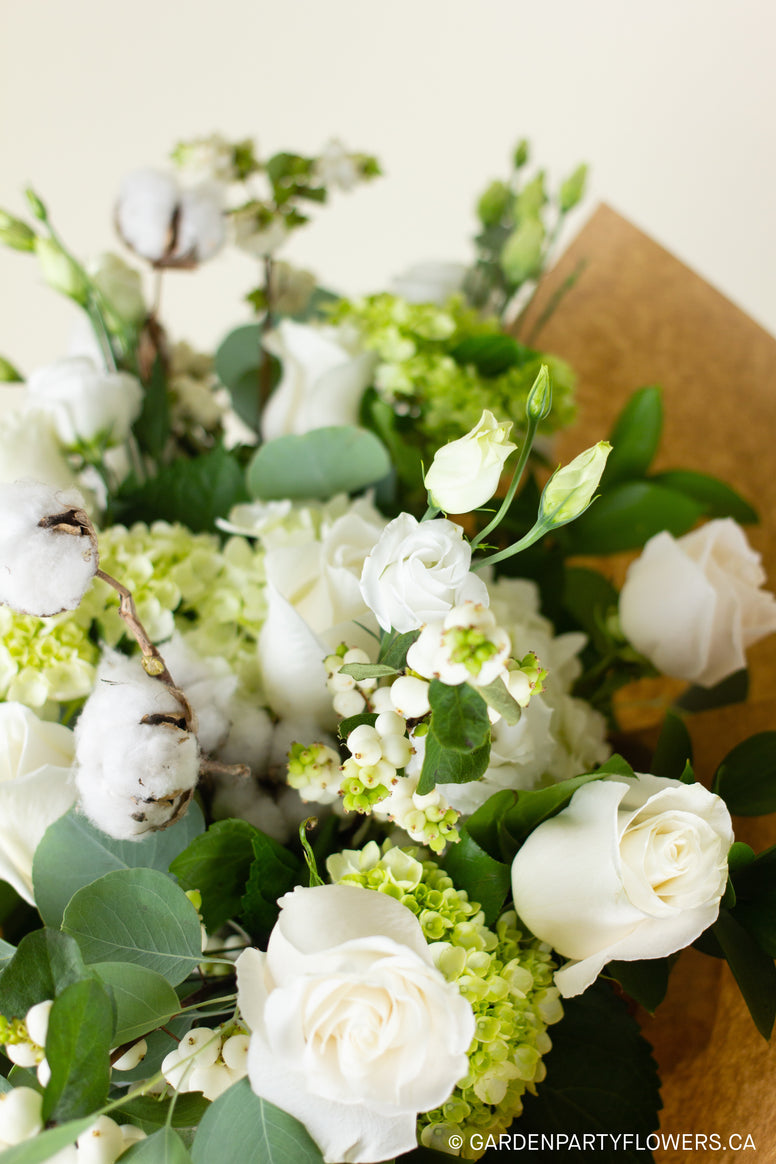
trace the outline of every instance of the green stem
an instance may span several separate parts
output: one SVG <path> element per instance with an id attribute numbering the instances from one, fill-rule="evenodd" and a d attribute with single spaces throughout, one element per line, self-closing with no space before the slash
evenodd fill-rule
<path id="1" fill-rule="evenodd" d="M 472 570 L 479 570 L 486 566 L 494 565 L 528 548 L 542 537 L 552 527 L 546 521 L 538 523 L 521 539 L 513 545 L 486 557 L 472 564 Z"/>
<path id="2" fill-rule="evenodd" d="M 439 508 L 431 504 L 430 503 L 422 518 L 421 517 L 421 521 L 431 520 L 435 518 L 441 511 Z"/>
<path id="3" fill-rule="evenodd" d="M 506 495 L 499 509 L 493 518 L 473 540 L 471 544 L 473 550 L 497 527 L 506 515 L 510 507 L 526 465 L 538 426 L 538 421 L 530 416 L 518 462 Z"/>
<path id="4" fill-rule="evenodd" d="M 272 290 L 271 285 L 273 262 L 271 256 L 265 256 L 264 263 L 264 291 L 266 307 L 260 330 L 260 338 L 261 356 L 259 372 L 259 417 L 261 417 L 272 391 L 272 371 L 271 356 L 265 345 L 265 336 L 274 324 L 273 315 Z"/>

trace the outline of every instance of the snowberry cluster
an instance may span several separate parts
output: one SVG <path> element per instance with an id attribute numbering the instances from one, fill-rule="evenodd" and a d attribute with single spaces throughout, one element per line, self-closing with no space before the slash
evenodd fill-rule
<path id="1" fill-rule="evenodd" d="M 335 712 L 344 719 L 361 714 L 369 710 L 370 697 L 377 687 L 377 679 L 371 678 L 358 681 L 351 676 L 342 672 L 342 667 L 348 664 L 367 664 L 371 662 L 366 652 L 357 648 L 348 649 L 343 642 L 336 652 L 326 657 L 323 661 L 327 671 L 327 687 L 333 697 L 332 701 Z"/>
<path id="2" fill-rule="evenodd" d="M 248 1034 L 231 1021 L 217 1028 L 193 1027 L 181 1040 L 178 1046 L 166 1056 L 161 1065 L 161 1071 L 168 1083 L 178 1092 L 202 1092 L 207 1099 L 214 1100 L 232 1085 L 247 1074 Z"/>
<path id="3" fill-rule="evenodd" d="M 112 1164 L 135 1143 L 146 1138 L 146 1133 L 132 1125 L 119 1125 L 108 1116 L 102 1115 L 78 1137 L 75 1143 L 60 1150 L 55 1157 L 59 1164 Z M 32 1088 L 21 1086 L 0 1094 L 0 1151 L 37 1137 L 44 1130 L 42 1115 L 43 1095 Z"/>

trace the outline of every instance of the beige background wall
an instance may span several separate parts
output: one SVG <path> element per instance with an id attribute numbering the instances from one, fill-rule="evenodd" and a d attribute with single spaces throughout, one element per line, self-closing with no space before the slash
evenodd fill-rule
<path id="1" fill-rule="evenodd" d="M 776 6 L 765 0 L 451 0 L 133 0 L 0 0 L 0 206 L 22 210 L 21 186 L 31 180 L 46 198 L 64 234 L 84 257 L 112 244 L 111 207 L 121 175 L 136 166 L 162 164 L 175 139 L 219 129 L 233 136 L 255 133 L 267 154 L 283 147 L 313 152 L 331 135 L 381 156 L 387 177 L 340 199 L 288 248 L 288 258 L 314 269 L 330 284 L 352 292 L 379 288 L 403 266 L 419 258 L 466 258 L 473 197 L 488 177 L 499 175 L 516 138 L 530 136 L 538 159 L 560 178 L 582 158 L 593 165 L 591 205 L 604 198 L 680 256 L 763 323 L 776 332 L 776 138 L 774 134 Z M 0 350 L 27 370 L 64 352 L 73 318 L 70 307 L 42 288 L 32 260 L 0 251 Z M 172 276 L 164 293 L 167 312 L 176 333 L 206 346 L 245 315 L 238 299 L 253 281 L 248 260 L 233 254 L 218 259 L 198 276 Z"/>

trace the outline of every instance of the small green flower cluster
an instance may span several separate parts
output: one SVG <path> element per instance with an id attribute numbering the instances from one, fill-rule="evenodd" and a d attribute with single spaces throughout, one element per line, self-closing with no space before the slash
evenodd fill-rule
<path id="1" fill-rule="evenodd" d="M 94 683 L 99 650 L 87 635 L 87 630 L 69 613 L 46 618 L 16 613 L 6 606 L 0 606 L 0 698 L 19 702 L 37 710 L 52 702 L 66 703 L 84 698 L 90 691 Z"/>
<path id="2" fill-rule="evenodd" d="M 504 1130 L 522 1110 L 522 1096 L 544 1077 L 543 1057 L 551 1046 L 546 1026 L 559 1020 L 563 1013 L 557 989 L 553 985 L 554 964 L 549 947 L 521 928 L 513 911 L 503 913 L 493 929 L 486 926 L 483 913 L 434 861 L 423 859 L 423 850 L 393 848 L 387 840 L 382 847 L 372 841 L 361 850 L 346 851 L 329 857 L 326 867 L 333 881 L 386 893 L 402 902 L 417 917 L 439 970 L 457 986 L 472 1007 L 477 1027 L 469 1053 L 469 1072 L 442 1106 L 419 1116 L 418 1129 L 422 1145 L 450 1153 L 449 1138 L 456 1134 L 464 1139 L 459 1155 L 472 1160 L 482 1153 L 471 1146 L 472 1133 L 481 1133 L 483 1140 Z"/>
<path id="3" fill-rule="evenodd" d="M 548 365 L 553 385 L 553 407 L 542 427 L 551 430 L 567 425 L 573 418 L 574 373 L 563 360 L 521 347 L 521 361 L 496 375 L 484 375 L 465 358 L 465 341 L 474 337 L 503 335 L 496 317 L 484 318 L 455 297 L 443 308 L 430 304 L 412 304 L 397 296 L 385 293 L 339 303 L 333 311 L 334 322 L 356 326 L 366 347 L 377 352 L 380 360 L 375 375 L 375 388 L 397 411 L 417 413 L 416 424 L 434 448 L 472 429 L 486 408 L 499 417 L 522 417 L 528 395 L 542 364 Z"/>

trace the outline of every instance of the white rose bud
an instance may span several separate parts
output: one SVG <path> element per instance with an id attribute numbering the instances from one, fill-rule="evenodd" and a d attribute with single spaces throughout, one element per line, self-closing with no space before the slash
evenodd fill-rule
<path id="1" fill-rule="evenodd" d="M 361 579 L 361 595 L 384 631 L 393 628 L 402 633 L 415 629 L 435 618 L 443 617 L 456 604 L 469 600 L 488 606 L 488 595 L 484 582 L 470 571 L 471 547 L 464 539 L 461 527 L 445 519 L 440 518 L 420 523 L 408 513 L 403 513 L 388 524 L 364 563 Z"/>
<path id="2" fill-rule="evenodd" d="M 478 508 L 491 498 L 496 491 L 506 459 L 517 446 L 508 439 L 512 426 L 512 421 L 498 423 L 490 411 L 484 410 L 478 424 L 463 437 L 450 443 L 438 450 L 424 479 L 431 501 L 437 508 L 450 513 L 466 513 Z"/>
<path id="3" fill-rule="evenodd" d="M 663 531 L 647 542 L 640 557 L 631 565 L 621 592 L 619 608 L 622 630 L 631 643 L 664 674 L 708 687 L 716 684 L 746 665 L 745 650 L 776 629 L 776 598 L 761 588 L 765 580 L 760 555 L 750 547 L 743 530 L 730 518 L 712 521 L 678 539 Z"/>
<path id="4" fill-rule="evenodd" d="M 40 482 L 21 481 L 11 484 L 0 484 L 0 602 L 20 612 L 44 617 L 77 608 L 98 567 L 98 553 L 96 536 L 84 510 L 84 499 L 77 490 L 59 492 Z"/>
<path id="5" fill-rule="evenodd" d="M 579 788 L 565 809 L 533 830 L 518 853 L 512 867 L 513 897 L 517 913 L 534 934 L 571 960 L 555 976 L 557 986 L 566 998 L 581 993 L 592 983 L 608 961 L 662 958 L 689 945 L 716 920 L 727 880 L 727 854 L 734 839 L 730 816 L 723 801 L 699 784 L 686 785 L 668 778 L 642 775 L 626 782 L 606 778 Z"/>
<path id="6" fill-rule="evenodd" d="M 35 372 L 29 378 L 28 389 L 35 404 L 52 416 L 59 438 L 66 447 L 72 447 L 81 442 L 90 443 L 100 440 L 109 445 L 118 445 L 128 438 L 132 424 L 142 408 L 143 391 L 138 380 L 126 372 L 101 372 L 90 357 L 76 356 L 61 360 Z"/>
<path id="7" fill-rule="evenodd" d="M 237 962 L 239 1009 L 251 1029 L 247 1074 L 254 1092 L 301 1121 L 329 1161 L 376 1163 L 415 1148 L 417 1114 L 443 1104 L 467 1069 L 467 1051 L 475 1029 L 470 1003 L 437 970 L 417 919 L 397 900 L 353 886 L 328 885 L 294 891 L 281 899 L 282 912 L 271 935 L 266 954 L 254 949 L 245 950 Z"/>
<path id="8" fill-rule="evenodd" d="M 540 502 L 539 519 L 554 527 L 570 522 L 580 516 L 591 503 L 603 473 L 607 459 L 612 447 L 607 441 L 601 441 L 579 455 L 567 465 L 559 468 L 550 479 L 545 488 Z"/>

